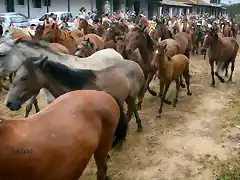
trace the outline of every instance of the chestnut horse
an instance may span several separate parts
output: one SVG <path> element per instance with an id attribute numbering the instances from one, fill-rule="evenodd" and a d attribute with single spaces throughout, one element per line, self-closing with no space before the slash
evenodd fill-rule
<path id="1" fill-rule="evenodd" d="M 119 101 L 103 91 L 87 90 L 79 90 L 64 94 L 58 98 L 39 113 L 35 115 L 25 119 L 0 118 L 0 139 L 1 143 L 0 150 L 0 179 L 5 180 L 24 180 L 28 179 L 35 180 L 78 180 L 82 174 L 93 154 L 97 167 L 97 180 L 105 180 L 107 177 L 107 165 L 108 151 L 118 143 L 122 141 L 126 138 L 127 130 L 127 124 L 124 118 L 124 114 L 122 105 Z M 17 100 L 8 101 L 6 105 L 10 108 L 20 107 Z"/>
<path id="2" fill-rule="evenodd" d="M 71 36 L 69 32 L 65 32 L 57 27 L 55 23 L 51 24 L 53 25 L 47 24 L 45 24 L 45 26 L 44 31 L 42 35 L 42 39 L 48 40 L 51 43 L 57 43 L 61 44 L 66 47 L 71 55 L 73 55 L 76 51 L 77 47 L 77 43 L 73 37 Z"/>
<path id="3" fill-rule="evenodd" d="M 158 77 L 160 81 L 160 94 L 161 100 L 160 107 L 157 113 L 157 118 L 161 118 L 163 103 L 164 102 L 168 104 L 171 104 L 171 102 L 165 99 L 165 97 L 172 81 L 174 80 L 176 83 L 176 95 L 174 100 L 173 107 L 176 107 L 176 105 L 178 101 L 178 96 L 180 88 L 180 77 L 182 74 L 185 79 L 187 87 L 187 94 L 189 95 L 193 95 L 190 91 L 190 83 L 189 64 L 189 60 L 185 55 L 179 54 L 175 55 L 171 58 L 166 55 L 165 50 L 167 46 L 167 44 L 166 44 L 161 43 L 156 46 L 156 50 L 154 51 L 154 55 L 153 60 L 151 64 L 157 71 L 158 69 Z"/>
<path id="4" fill-rule="evenodd" d="M 211 65 L 212 86 L 215 86 L 215 83 L 214 74 L 218 77 L 221 82 L 223 83 L 225 82 L 224 78 L 219 75 L 219 70 L 225 70 L 225 77 L 228 77 L 228 67 L 231 62 L 231 74 L 228 81 L 232 81 L 232 77 L 235 65 L 235 61 L 239 47 L 239 46 L 236 40 L 232 38 L 226 37 L 221 38 L 217 33 L 217 29 L 213 28 L 211 28 L 211 29 L 207 31 L 207 34 L 205 38 L 203 48 L 205 48 L 205 49 L 209 47 L 208 51 L 209 61 L 210 67 Z M 214 62 L 216 62 L 217 68 L 216 72 L 214 73 Z"/>

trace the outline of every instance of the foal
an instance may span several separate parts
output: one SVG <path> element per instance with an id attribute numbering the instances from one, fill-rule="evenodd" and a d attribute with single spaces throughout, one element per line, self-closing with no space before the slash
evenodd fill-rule
<path id="1" fill-rule="evenodd" d="M 28 118 L 21 120 L 0 117 L 0 180 L 25 180 L 29 179 L 34 180 L 78 180 L 93 155 L 97 166 L 97 180 L 104 180 L 108 179 L 107 175 L 107 162 L 108 152 L 112 146 L 125 139 L 127 132 L 127 124 L 124 118 L 124 114 L 122 105 L 119 101 L 103 91 L 87 90 L 80 90 L 67 93 L 59 97 L 52 103 L 43 110 L 37 114 Z M 10 108 L 20 107 L 18 99 L 13 99 L 5 104 Z M 115 137 L 113 145 L 112 143 L 113 136 Z"/>
<path id="2" fill-rule="evenodd" d="M 190 84 L 189 65 L 189 60 L 185 55 L 179 54 L 175 55 L 171 58 L 168 57 L 165 52 L 167 44 L 158 44 L 155 49 L 154 54 L 153 60 L 151 64 L 154 69 L 155 67 L 155 70 L 158 70 L 158 77 L 160 81 L 160 92 L 161 102 L 160 107 L 157 114 L 157 118 L 161 118 L 162 109 L 163 103 L 164 102 L 167 104 L 171 104 L 171 102 L 165 99 L 167 92 L 172 81 L 175 80 L 176 84 L 176 96 L 174 100 L 173 107 L 176 107 L 176 105 L 178 101 L 178 95 L 180 88 L 180 77 L 182 74 L 186 82 L 187 88 L 187 93 L 188 95 L 192 95 L 189 88 Z"/>

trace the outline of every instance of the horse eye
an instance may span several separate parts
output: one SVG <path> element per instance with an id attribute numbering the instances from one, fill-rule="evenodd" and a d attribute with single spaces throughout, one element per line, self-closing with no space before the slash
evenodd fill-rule
<path id="1" fill-rule="evenodd" d="M 27 80 L 27 77 L 21 77 L 20 80 L 23 81 Z"/>
<path id="2" fill-rule="evenodd" d="M 5 55 L 6 54 L 0 53 L 0 57 L 4 57 Z"/>

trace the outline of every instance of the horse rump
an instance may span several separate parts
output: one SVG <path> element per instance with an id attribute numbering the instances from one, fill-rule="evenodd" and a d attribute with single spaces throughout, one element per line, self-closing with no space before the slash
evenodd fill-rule
<path id="1" fill-rule="evenodd" d="M 118 122 L 117 127 L 115 131 L 112 144 L 112 148 L 113 148 L 119 143 L 125 140 L 127 135 L 128 125 L 124 111 L 123 103 L 118 99 L 110 94 L 115 100 L 119 107 L 120 111 L 120 117 Z"/>

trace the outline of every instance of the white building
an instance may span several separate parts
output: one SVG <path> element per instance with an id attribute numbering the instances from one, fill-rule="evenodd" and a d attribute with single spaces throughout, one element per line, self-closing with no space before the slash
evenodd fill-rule
<path id="1" fill-rule="evenodd" d="M 35 18 L 40 17 L 46 13 L 47 11 L 47 1 L 49 1 L 49 12 L 60 11 L 66 11 L 70 10 L 74 16 L 78 13 L 79 9 L 83 6 L 88 10 L 86 11 L 91 11 L 92 8 L 96 7 L 96 1 L 100 1 L 98 0 L 1 0 L 0 3 L 0 12 L 19 12 L 23 14 L 32 18 Z M 69 1 L 69 5 L 68 7 L 68 3 Z"/>

